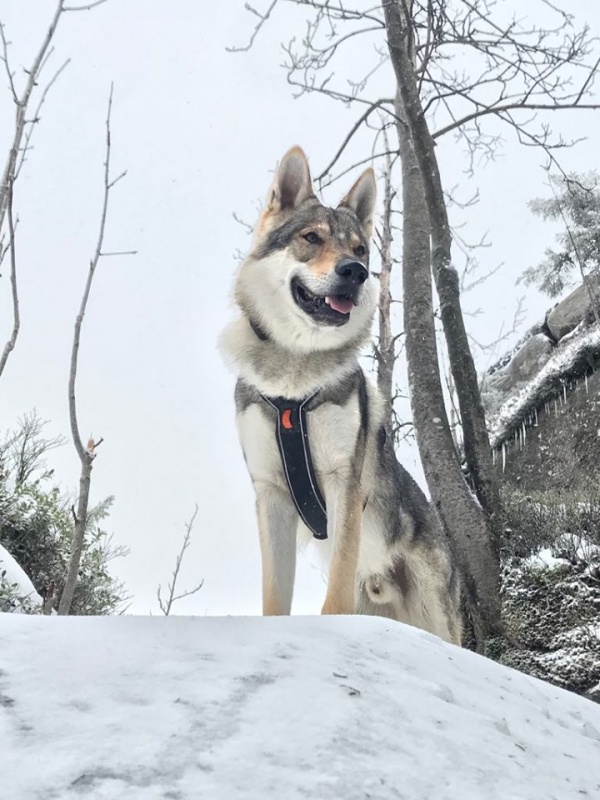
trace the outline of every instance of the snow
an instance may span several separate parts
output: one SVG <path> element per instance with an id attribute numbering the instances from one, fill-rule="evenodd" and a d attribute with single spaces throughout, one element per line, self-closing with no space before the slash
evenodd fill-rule
<path id="1" fill-rule="evenodd" d="M 31 610 L 42 605 L 42 599 L 35 589 L 30 579 L 22 568 L 8 551 L 0 544 L 0 581 L 7 584 L 15 586 L 15 594 L 17 598 L 16 605 L 14 611 L 19 613 L 27 609 Z"/>
<path id="2" fill-rule="evenodd" d="M 363 617 L 223 618 L 66 618 L 0 614 L 0 796 L 12 800 L 87 798 L 94 800 L 184 800 L 202 798 L 233 800 L 389 800 L 495 800 L 569 800 L 600 796 L 600 706 L 393 621 Z"/>
<path id="3" fill-rule="evenodd" d="M 518 392 L 507 399 L 489 424 L 490 442 L 493 448 L 499 447 L 529 415 L 550 392 L 556 389 L 561 379 L 569 377 L 569 373 L 588 352 L 595 356 L 600 348 L 600 329 L 596 326 L 577 336 L 565 336 L 553 355 L 532 380 Z"/>
<path id="4" fill-rule="evenodd" d="M 557 558 L 551 548 L 543 548 L 524 560 L 523 564 L 526 566 L 545 568 L 552 568 L 560 566 L 564 566 L 568 562 L 563 558 Z"/>

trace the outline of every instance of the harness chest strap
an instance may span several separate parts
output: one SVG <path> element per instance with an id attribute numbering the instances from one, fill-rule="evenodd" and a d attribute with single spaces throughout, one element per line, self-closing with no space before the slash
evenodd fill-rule
<path id="1" fill-rule="evenodd" d="M 260 395 L 277 413 L 276 437 L 288 488 L 295 506 L 303 522 L 311 531 L 316 539 L 322 540 L 327 538 L 327 520 L 326 505 L 318 485 L 310 452 L 306 414 L 306 406 L 316 393 L 300 401 L 279 397 L 274 398 Z"/>

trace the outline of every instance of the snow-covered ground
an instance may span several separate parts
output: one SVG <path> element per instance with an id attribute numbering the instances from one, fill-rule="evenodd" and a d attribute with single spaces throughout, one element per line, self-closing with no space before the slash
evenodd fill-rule
<path id="1" fill-rule="evenodd" d="M 7 800 L 56 800 L 81 797 L 96 800 L 214 800 L 331 800 L 494 800 L 565 800 L 600 797 L 600 706 L 445 643 L 430 635 L 390 621 L 366 618 L 61 618 L 0 614 L 0 797 Z"/>

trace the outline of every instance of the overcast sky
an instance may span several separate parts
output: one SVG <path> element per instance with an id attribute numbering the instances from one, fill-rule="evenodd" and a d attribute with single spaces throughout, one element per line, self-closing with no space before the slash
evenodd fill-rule
<path id="1" fill-rule="evenodd" d="M 118 543 L 131 547 L 131 555 L 114 567 L 133 595 L 132 612 L 156 611 L 156 585 L 168 579 L 186 519 L 200 505 L 194 540 L 182 573 L 182 588 L 204 578 L 204 590 L 180 604 L 177 612 L 201 614 L 256 613 L 260 611 L 259 553 L 252 493 L 234 428 L 233 376 L 227 372 L 216 349 L 217 336 L 233 313 L 230 292 L 236 265 L 235 252 L 247 248 L 247 235 L 231 213 L 253 222 L 278 158 L 293 144 L 304 146 L 316 174 L 327 164 L 358 112 L 313 96 L 294 100 L 282 70 L 280 42 L 302 33 L 297 13 L 286 3 L 273 16 L 250 52 L 230 54 L 225 47 L 247 42 L 254 23 L 241 0 L 213 3 L 190 0 L 111 0 L 92 11 L 67 14 L 61 22 L 47 76 L 68 57 L 71 62 L 49 94 L 30 156 L 16 187 L 22 330 L 0 385 L 0 426 L 11 427 L 23 412 L 36 408 L 51 434 L 68 434 L 67 377 L 72 329 L 99 223 L 106 106 L 111 80 L 114 84 L 112 157 L 115 172 L 128 171 L 111 196 L 106 245 L 109 250 L 138 250 L 137 256 L 105 258 L 99 265 L 81 343 L 78 400 L 82 433 L 105 437 L 93 471 L 92 500 L 117 496 L 108 526 Z M 547 193 L 541 155 L 507 137 L 502 153 L 471 180 L 464 173 L 464 159 L 450 139 L 439 148 L 445 188 L 458 187 L 463 200 L 480 190 L 480 203 L 455 221 L 469 221 L 463 233 L 474 241 L 488 231 L 492 246 L 480 254 L 482 272 L 502 264 L 494 276 L 463 299 L 466 310 L 482 309 L 480 316 L 467 318 L 470 331 L 481 343 L 495 339 L 503 325 L 510 328 L 518 296 L 525 296 L 527 327 L 543 315 L 548 300 L 514 283 L 524 268 L 538 261 L 551 241 L 553 228 L 530 215 L 527 200 Z M 0 17 L 6 26 L 13 69 L 30 64 L 54 10 L 56 0 L 0 0 Z M 562 157 L 567 169 L 585 170 L 597 167 L 600 138 L 600 115 L 582 112 L 551 119 L 566 136 L 587 139 Z M 310 613 L 319 610 L 325 591 L 317 558 L 310 553 L 301 566 L 294 611 Z M 79 461 L 70 443 L 52 456 L 51 462 L 66 487 L 76 487 Z M 6 79 L 0 79 L 0 143 L 5 153 L 14 114 Z M 571 11 L 600 33 L 600 8 L 596 0 L 571 0 Z M 339 69 L 358 70 L 372 61 L 372 45 L 343 55 Z M 4 342 L 10 329 L 8 282 L 0 280 L 0 340 Z M 325 201 L 335 204 L 357 175 L 352 173 L 326 192 Z M 370 140 L 362 138 L 348 156 L 350 160 Z M 391 87 L 386 66 L 376 79 Z M 414 470 L 414 453 L 404 453 L 408 466 Z"/>

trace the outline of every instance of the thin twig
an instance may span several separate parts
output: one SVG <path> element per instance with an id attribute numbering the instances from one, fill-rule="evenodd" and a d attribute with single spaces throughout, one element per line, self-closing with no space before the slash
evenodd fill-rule
<path id="1" fill-rule="evenodd" d="M 27 154 L 31 148 L 31 140 L 36 126 L 40 119 L 40 113 L 49 91 L 56 82 L 62 73 L 70 63 L 71 59 L 69 58 L 61 65 L 47 84 L 44 89 L 34 112 L 32 119 L 26 120 L 25 124 L 29 126 L 26 134 L 19 161 L 15 169 L 15 179 L 18 178 Z"/>
<path id="2" fill-rule="evenodd" d="M 74 12 L 81 11 L 90 10 L 100 5 L 104 4 L 108 0 L 94 0 L 96 1 L 80 6 L 64 6 L 62 11 L 69 12 Z"/>
<path id="3" fill-rule="evenodd" d="M 229 52 L 245 52 L 250 50 L 258 34 L 263 26 L 269 18 L 276 5 L 279 0 L 273 0 L 265 13 L 261 14 L 247 2 L 245 5 L 245 9 L 259 18 L 259 20 L 254 29 L 246 46 L 236 47 L 226 47 L 225 49 Z"/>
<path id="4" fill-rule="evenodd" d="M 167 587 L 168 597 L 163 600 L 161 584 L 157 589 L 157 599 L 161 612 L 166 616 L 170 615 L 173 605 L 177 601 L 195 594 L 203 587 L 203 580 L 193 588 L 176 594 L 177 583 L 181 567 L 185 554 L 191 543 L 191 538 L 195 521 L 199 511 L 197 503 L 192 516 L 185 524 L 185 532 L 181 548 L 177 556 L 171 580 Z"/>

